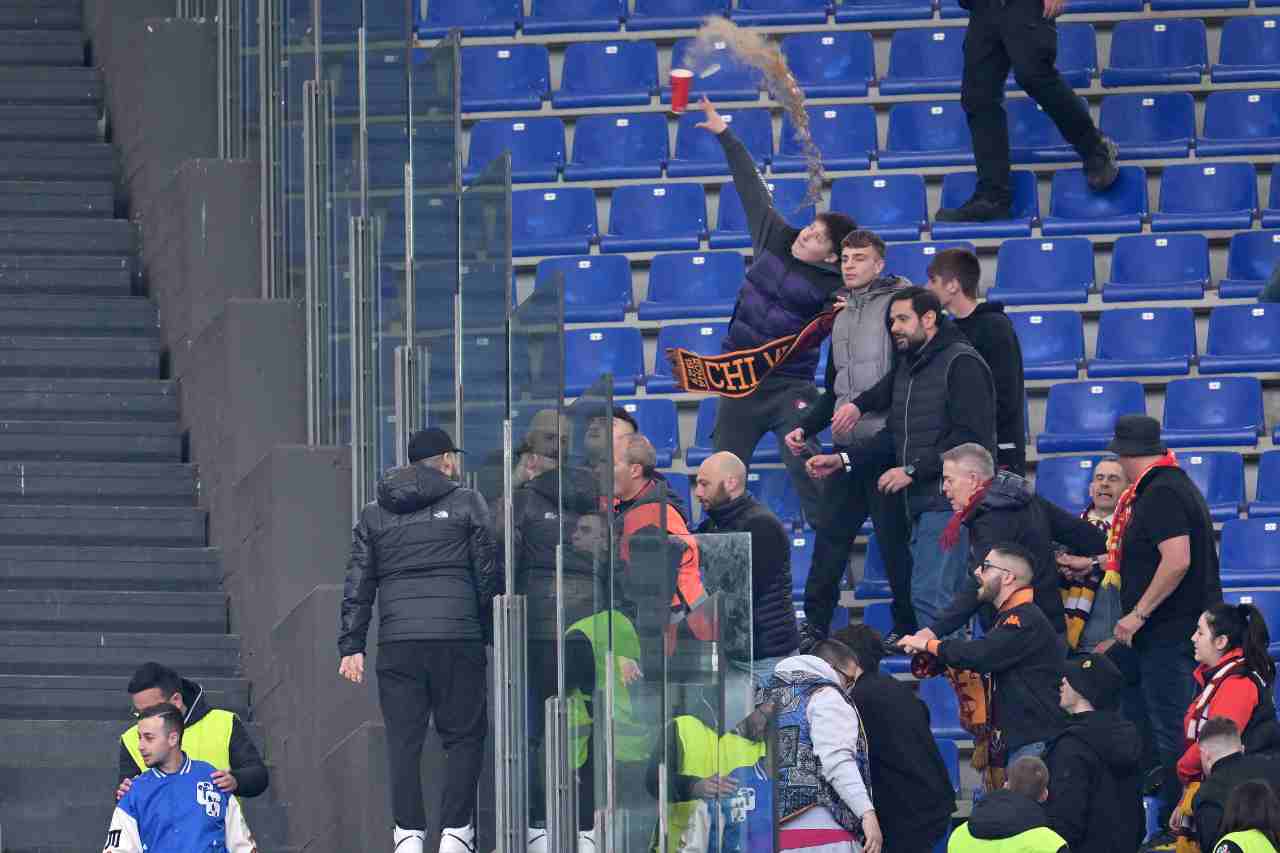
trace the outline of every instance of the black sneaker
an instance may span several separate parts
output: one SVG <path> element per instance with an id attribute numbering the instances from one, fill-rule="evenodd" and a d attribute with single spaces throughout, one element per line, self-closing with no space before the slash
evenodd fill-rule
<path id="1" fill-rule="evenodd" d="M 981 222 L 1012 219 L 1011 202 L 976 195 L 959 208 L 942 208 L 937 211 L 934 221 L 947 222 Z"/>
<path id="2" fill-rule="evenodd" d="M 1101 192 L 1111 187 L 1117 179 L 1119 173 L 1118 158 L 1118 149 L 1114 142 L 1107 137 L 1103 137 L 1101 146 L 1089 157 L 1084 166 L 1087 181 L 1090 188 L 1096 192 Z"/>

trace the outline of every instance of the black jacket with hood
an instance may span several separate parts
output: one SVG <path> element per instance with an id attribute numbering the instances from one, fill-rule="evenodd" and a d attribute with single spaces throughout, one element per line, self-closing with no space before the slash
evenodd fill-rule
<path id="1" fill-rule="evenodd" d="M 364 508 L 353 531 L 352 550 L 346 574 L 338 645 L 341 656 L 363 653 L 375 598 L 379 597 L 379 643 L 428 640 L 481 641 L 486 638 L 492 600 L 497 588 L 495 548 L 487 505 L 478 492 L 464 488 L 438 470 L 420 463 L 391 470 L 378 485 L 378 499 Z"/>
<path id="2" fill-rule="evenodd" d="M 1013 326 L 1006 314 L 1004 303 L 987 301 L 979 304 L 969 317 L 955 319 L 956 324 L 987 363 L 991 371 L 996 397 L 997 465 L 1025 475 L 1027 434 L 1023 361 L 1020 344 Z"/>
<path id="3" fill-rule="evenodd" d="M 1049 799 L 1046 805 L 1050 826 L 1068 842 L 1073 853 L 1131 853 L 1139 847 L 1145 831 L 1145 820 L 1141 798 L 1142 741 L 1136 726 L 1114 710 L 1097 710 L 1069 716 L 1066 730 L 1050 743 L 1045 759 L 1050 772 Z"/>
<path id="4" fill-rule="evenodd" d="M 234 720 L 229 745 L 230 771 L 237 781 L 236 797 L 253 798 L 263 793 L 269 785 L 269 771 L 240 718 L 236 716 Z M 192 726 L 202 719 L 212 710 L 204 699 L 202 686 L 188 679 L 181 679 L 181 695 L 187 711 L 184 720 L 185 726 Z M 122 742 L 119 749 L 118 768 L 119 781 L 139 775 L 145 769 L 138 767 L 129 751 Z"/>
<path id="5" fill-rule="evenodd" d="M 1280 759 L 1268 754 L 1255 754 L 1238 753 L 1222 757 L 1216 762 L 1191 803 L 1194 822 L 1203 853 L 1213 850 L 1220 837 L 1220 831 L 1226 805 L 1232 791 L 1243 782 L 1255 779 L 1266 781 L 1275 790 L 1280 790 Z"/>
<path id="6" fill-rule="evenodd" d="M 1045 810 L 1041 805 L 1024 795 L 1005 789 L 989 793 L 975 804 L 968 822 L 968 833 L 977 841 L 997 841 L 1011 838 L 1033 829 L 1048 826 Z M 1068 846 L 1064 845 L 1056 850 L 1036 848 L 1034 853 L 1068 853 Z M 982 849 L 976 845 L 971 848 L 956 847 L 954 843 L 947 849 L 962 852 L 968 849 Z"/>

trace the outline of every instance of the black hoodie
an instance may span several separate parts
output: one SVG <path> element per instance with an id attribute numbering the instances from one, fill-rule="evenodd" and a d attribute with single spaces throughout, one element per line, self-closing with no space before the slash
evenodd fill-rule
<path id="1" fill-rule="evenodd" d="M 976 840 L 999 840 L 1008 839 L 1030 830 L 1048 825 L 1044 808 L 1038 803 L 1026 796 L 1006 789 L 1001 789 L 988 794 L 975 804 L 967 825 L 969 834 Z M 1064 845 L 1057 850 L 1045 849 L 1045 853 L 1066 853 L 1068 846 Z"/>
<path id="2" fill-rule="evenodd" d="M 378 485 L 378 500 L 364 507 L 354 530 L 341 610 L 338 650 L 342 656 L 365 652 L 367 631 L 375 598 L 380 595 L 379 643 L 429 640 L 480 641 L 486 637 L 485 624 L 497 586 L 494 543 L 487 504 L 477 492 L 462 487 L 436 469 L 418 463 L 390 471 Z"/>
<path id="3" fill-rule="evenodd" d="M 1074 853 L 1132 853 L 1140 844 L 1146 827 L 1141 798 L 1141 738 L 1136 727 L 1116 711 L 1098 710 L 1070 715 L 1066 730 L 1051 742 L 1044 759 L 1050 771 L 1049 799 L 1046 805 L 1050 827 L 1065 838 Z"/>
<path id="4" fill-rule="evenodd" d="M 989 366 L 994 382 L 996 397 L 997 465 L 1025 475 L 1026 435 L 1024 375 L 1021 348 L 1012 324 L 1005 312 L 1003 303 L 987 301 L 978 305 L 972 314 L 964 318 L 955 318 L 955 322 Z"/>

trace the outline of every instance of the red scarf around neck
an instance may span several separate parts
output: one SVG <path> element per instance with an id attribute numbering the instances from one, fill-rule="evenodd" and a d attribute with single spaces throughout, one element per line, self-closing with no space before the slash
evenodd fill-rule
<path id="1" fill-rule="evenodd" d="M 941 548 L 945 551 L 951 550 L 959 540 L 961 526 L 972 515 L 987 493 L 994 479 L 994 477 L 982 483 L 971 496 L 962 509 L 956 512 L 948 522 L 939 540 Z"/>
<path id="2" fill-rule="evenodd" d="M 1108 554 L 1106 571 L 1120 573 L 1122 550 L 1122 541 L 1127 527 L 1131 519 L 1132 507 L 1136 499 L 1137 489 L 1143 481 L 1155 468 L 1179 467 L 1176 456 L 1172 450 L 1168 450 L 1165 454 L 1147 467 L 1125 491 L 1117 502 L 1110 531 L 1107 538 Z"/>

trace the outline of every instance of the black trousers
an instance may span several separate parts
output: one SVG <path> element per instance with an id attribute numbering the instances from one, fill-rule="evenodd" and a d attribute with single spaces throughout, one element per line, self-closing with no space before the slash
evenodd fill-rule
<path id="1" fill-rule="evenodd" d="M 871 517 L 884 562 L 892 596 L 891 608 L 895 630 L 914 632 L 916 619 L 911 603 L 911 558 L 909 548 L 910 531 L 903 494 L 885 495 L 876 487 L 879 477 L 885 469 L 879 466 L 859 466 L 851 473 L 837 473 L 828 483 L 822 512 L 817 520 L 814 555 L 804 589 L 804 605 L 806 620 L 825 634 L 828 630 L 840 595 L 840 583 L 845 574 L 854 539 L 865 520 Z"/>
<path id="2" fill-rule="evenodd" d="M 406 829 L 425 830 L 421 760 L 429 720 L 434 715 L 436 730 L 446 751 L 445 771 L 439 785 L 442 791 L 441 827 L 462 827 L 472 824 L 487 725 L 487 660 L 483 642 L 477 641 L 411 641 L 380 644 L 376 667 L 380 703 L 386 730 L 393 817 L 397 826 Z"/>
<path id="3" fill-rule="evenodd" d="M 895 833 L 886 832 L 883 850 L 887 853 L 927 853 L 934 850 L 939 841 L 947 837 L 951 827 L 951 816 L 921 820 L 907 830 Z"/>
<path id="4" fill-rule="evenodd" d="M 1010 156 L 1007 118 L 1003 104 L 1007 77 L 1011 68 L 1019 85 L 1039 104 L 1082 158 L 1088 158 L 1101 144 L 1101 138 L 1086 108 L 1055 68 L 1057 49 L 1057 29 L 1054 20 L 1044 18 L 1042 0 L 973 0 L 964 45 L 962 101 L 970 129 L 977 170 L 977 195 L 1011 197 Z"/>
<path id="5" fill-rule="evenodd" d="M 529 686 L 528 815 L 530 826 L 546 826 L 546 736 L 545 701 L 557 693 L 557 644 L 551 640 L 530 640 L 528 646 L 528 682 Z M 566 691 L 579 690 L 591 696 L 595 689 L 595 667 L 593 653 L 589 642 L 582 634 L 575 632 L 565 640 Z M 595 806 L 594 736 L 588 739 L 587 760 L 578 770 L 578 830 L 592 830 Z"/>

